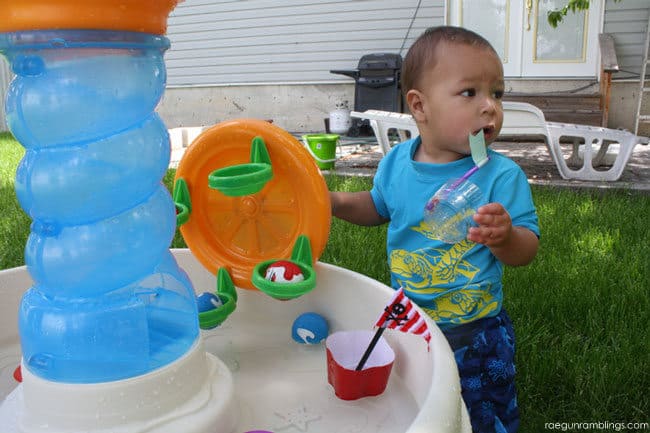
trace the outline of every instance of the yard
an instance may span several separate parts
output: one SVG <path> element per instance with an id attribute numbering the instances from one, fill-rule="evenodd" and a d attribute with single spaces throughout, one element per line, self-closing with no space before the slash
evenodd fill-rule
<path id="1" fill-rule="evenodd" d="M 542 432 L 548 422 L 650 422 L 650 291 L 649 229 L 650 196 L 621 191 L 593 193 L 534 186 L 533 192 L 539 215 L 542 234 L 539 255 L 530 266 L 507 269 L 505 276 L 505 306 L 514 320 L 518 347 L 517 357 L 519 400 L 522 416 L 522 432 Z M 321 260 L 365 274 L 383 282 L 388 282 L 385 251 L 385 231 L 384 227 L 360 228 L 334 219 L 328 244 Z M 15 170 L 24 150 L 8 135 L 1 135 L 0 144 L 0 269 L 22 265 L 24 247 L 29 231 L 30 220 L 19 207 L 13 189 Z M 326 179 L 331 190 L 356 190 L 370 187 L 369 179 L 332 176 Z M 183 239 L 177 234 L 172 246 L 184 247 Z M 169 188 L 174 175 L 171 169 L 164 179 Z"/>

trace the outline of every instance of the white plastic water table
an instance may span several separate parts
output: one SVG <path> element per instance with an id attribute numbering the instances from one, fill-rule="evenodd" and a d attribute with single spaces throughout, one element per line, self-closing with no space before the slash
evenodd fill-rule
<path id="1" fill-rule="evenodd" d="M 368 277 L 339 267 L 317 262 L 315 268 L 319 279 L 316 288 L 302 297 L 286 302 L 275 300 L 258 291 L 238 290 L 239 298 L 237 310 L 219 327 L 202 333 L 203 347 L 222 361 L 232 375 L 234 386 L 232 417 L 236 426 L 232 433 L 241 433 L 253 430 L 267 430 L 276 433 L 313 432 L 387 433 L 406 432 L 470 433 L 471 429 L 465 408 L 460 395 L 458 375 L 453 355 L 443 335 L 432 321 L 427 319 L 432 335 L 430 352 L 421 337 L 390 330 L 383 334 L 395 352 L 395 361 L 387 388 L 381 395 L 352 401 L 344 401 L 337 398 L 328 382 L 324 344 L 306 345 L 295 343 L 291 337 L 292 322 L 302 312 L 315 311 L 327 319 L 331 333 L 340 330 L 369 329 L 392 296 L 392 289 Z M 11 394 L 20 392 L 20 386 L 13 377 L 13 372 L 20 363 L 21 355 L 17 326 L 18 307 L 22 293 L 30 286 L 31 280 L 24 266 L 0 271 L 0 398 L 0 402 Z M 181 249 L 172 251 L 180 266 L 188 273 L 197 292 L 213 289 L 216 280 L 193 256 L 189 250 Z M 0 420 L 11 416 L 12 406 L 5 403 L 0 407 Z M 130 430 L 131 431 L 163 432 L 167 429 Z"/>

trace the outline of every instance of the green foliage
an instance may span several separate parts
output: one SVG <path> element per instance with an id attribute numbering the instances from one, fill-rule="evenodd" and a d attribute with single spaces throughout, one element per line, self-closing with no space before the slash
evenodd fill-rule
<path id="1" fill-rule="evenodd" d="M 555 10 L 548 12 L 547 18 L 549 23 L 553 28 L 557 28 L 558 24 L 563 21 L 563 18 L 567 15 L 569 11 L 573 13 L 577 11 L 587 10 L 590 5 L 590 0 L 568 0 L 568 2 L 562 9 Z M 622 0 L 613 0 L 616 2 L 620 2 Z"/>

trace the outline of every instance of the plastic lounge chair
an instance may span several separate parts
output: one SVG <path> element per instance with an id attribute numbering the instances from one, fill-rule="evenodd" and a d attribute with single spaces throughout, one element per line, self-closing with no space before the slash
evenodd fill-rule
<path id="1" fill-rule="evenodd" d="M 562 178 L 595 181 L 614 181 L 620 178 L 636 144 L 648 144 L 648 138 L 637 136 L 628 131 L 584 125 L 547 122 L 541 110 L 530 104 L 526 103 L 503 101 L 504 119 L 500 137 L 517 136 L 542 136 Z M 407 138 L 407 132 L 413 137 L 419 134 L 414 120 L 411 115 L 374 110 L 368 110 L 362 113 L 352 111 L 351 116 L 369 120 L 384 155 L 393 147 L 389 135 L 390 131 L 396 131 L 401 142 Z M 604 170 L 600 166 L 610 150 L 617 150 L 612 166 Z M 572 143 L 572 154 L 569 159 L 564 158 L 560 142 Z"/>
<path id="2" fill-rule="evenodd" d="M 419 135 L 418 129 L 414 120 L 410 114 L 383 111 L 379 110 L 367 110 L 363 112 L 351 111 L 351 117 L 369 120 L 369 123 L 372 128 L 375 135 L 381 151 L 385 155 L 391 150 L 393 145 L 397 143 Z M 398 141 L 391 141 L 389 134 L 393 130 L 398 136 Z"/>

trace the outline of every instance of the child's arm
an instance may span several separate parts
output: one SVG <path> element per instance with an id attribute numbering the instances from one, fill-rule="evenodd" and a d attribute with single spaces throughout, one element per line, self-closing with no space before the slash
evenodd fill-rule
<path id="1" fill-rule="evenodd" d="M 479 208 L 473 219 L 480 226 L 470 228 L 467 238 L 471 241 L 483 244 L 489 247 L 492 253 L 503 263 L 510 266 L 521 266 L 529 264 L 536 256 L 539 240 L 535 233 L 523 227 L 513 226 L 510 216 L 503 206 L 498 203 L 490 203 Z"/>
<path id="2" fill-rule="evenodd" d="M 373 200 L 369 191 L 364 191 L 360 192 L 330 192 L 330 196 L 332 209 L 332 215 L 336 217 L 355 224 L 365 226 L 373 226 L 382 224 L 389 221 L 377 213 Z"/>

